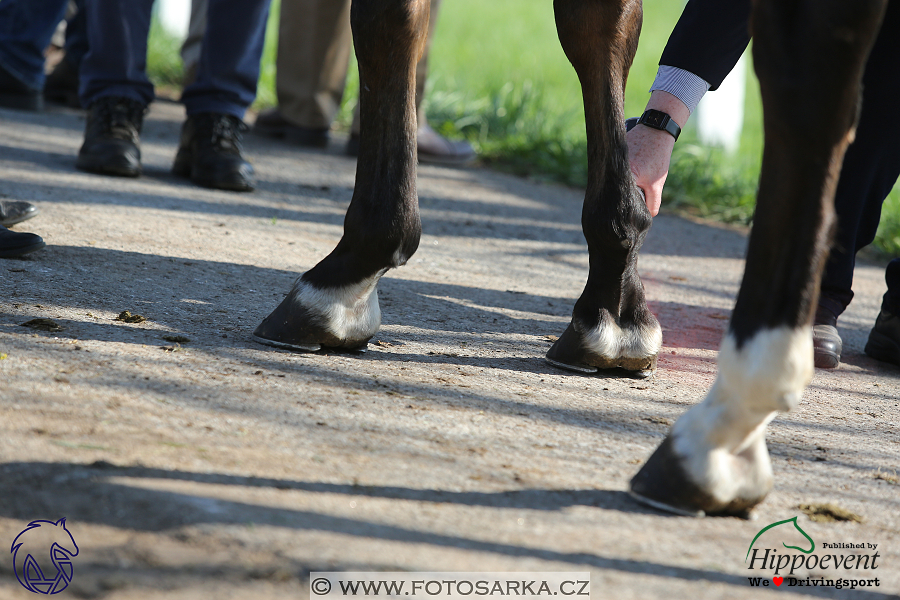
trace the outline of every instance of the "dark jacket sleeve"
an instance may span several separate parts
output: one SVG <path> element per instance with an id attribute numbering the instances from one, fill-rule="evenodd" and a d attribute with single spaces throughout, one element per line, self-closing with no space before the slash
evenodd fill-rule
<path id="1" fill-rule="evenodd" d="M 712 90 L 716 90 L 737 62 L 750 41 L 749 23 L 751 0 L 690 0 L 674 29 L 661 56 L 659 64 L 681 68 L 700 77 L 710 84 Z"/>

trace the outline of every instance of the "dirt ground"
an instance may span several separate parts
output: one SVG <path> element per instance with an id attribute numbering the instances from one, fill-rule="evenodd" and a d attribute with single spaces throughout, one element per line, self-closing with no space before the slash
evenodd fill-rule
<path id="1" fill-rule="evenodd" d="M 0 546 L 6 548 L 31 519 L 65 519 L 79 547 L 69 596 L 101 599 L 308 598 L 310 571 L 590 571 L 592 598 L 759 598 L 775 593 L 790 597 L 883 598 L 900 594 L 900 369 L 870 359 L 861 352 L 884 291 L 883 264 L 858 265 L 855 300 L 839 326 L 845 342 L 843 365 L 833 372 L 818 371 L 798 410 L 775 419 L 767 434 L 777 482 L 754 521 L 671 517 L 637 505 L 626 493 L 628 481 L 677 417 L 702 398 L 714 378 L 716 353 L 740 281 L 746 237 L 741 231 L 664 215 L 655 219 L 639 264 L 651 306 L 663 325 L 664 345 L 656 375 L 643 381 L 566 374 L 544 363 L 543 355 L 565 326 L 587 274 L 586 248 L 580 228 L 581 192 L 473 168 L 419 167 L 419 186 L 425 234 L 410 264 L 387 275 L 379 287 L 384 323 L 365 354 L 296 354 L 256 345 L 249 334 L 283 297 L 298 274 L 313 265 L 337 243 L 356 168 L 337 139 L 326 152 L 310 152 L 249 136 L 246 147 L 260 177 L 257 192 L 241 194 L 199 189 L 169 174 L 183 111 L 177 104 L 157 103 L 148 117 L 143 137 L 144 177 L 132 180 L 94 176 L 73 169 L 85 122 L 74 110 L 34 114 L 0 110 L 0 194 L 37 203 L 42 214 L 16 228 L 41 234 L 49 247 L 23 260 L 0 260 Z M 751 588 L 745 554 L 762 526 L 793 517 L 816 543 L 878 543 L 878 570 L 842 572 L 845 577 L 879 577 L 880 587 L 857 590 L 801 587 Z M 0 599 L 33 598 L 14 578 L 11 555 L 0 550 Z M 798 506 L 832 504 L 862 517 L 862 521 L 814 522 Z M 44 332 L 21 326 L 34 318 L 52 319 L 62 329 Z M 114 320 L 125 310 L 147 318 L 138 324 Z M 813 568 L 810 577 L 839 575 Z"/>

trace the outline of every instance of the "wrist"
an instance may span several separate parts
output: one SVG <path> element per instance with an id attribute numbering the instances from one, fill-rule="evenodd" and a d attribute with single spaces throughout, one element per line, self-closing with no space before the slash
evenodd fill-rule
<path id="1" fill-rule="evenodd" d="M 689 119 L 691 113 L 687 105 L 671 93 L 660 90 L 656 90 L 651 93 L 650 98 L 646 106 L 646 110 L 654 109 L 668 114 L 675 122 L 679 127 L 683 128 Z"/>
<path id="2" fill-rule="evenodd" d="M 662 111 L 655 109 L 647 109 L 637 121 L 635 125 L 643 125 L 650 128 L 668 133 L 676 142 L 681 132 L 681 128 L 675 120 L 668 114 Z"/>

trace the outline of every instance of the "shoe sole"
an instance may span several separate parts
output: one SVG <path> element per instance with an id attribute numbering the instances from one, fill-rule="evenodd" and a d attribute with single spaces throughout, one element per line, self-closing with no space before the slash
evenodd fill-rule
<path id="1" fill-rule="evenodd" d="M 191 164 L 190 160 L 186 155 L 178 154 L 173 164 L 172 173 L 176 176 L 183 178 L 190 179 L 194 184 L 211 189 L 219 189 L 227 191 L 250 192 L 255 189 L 255 180 L 239 173 L 231 173 L 226 177 L 218 179 L 207 177 L 198 176 Z"/>
<path id="2" fill-rule="evenodd" d="M 102 165 L 95 164 L 93 157 L 89 160 L 84 160 L 79 156 L 76 162 L 76 168 L 83 171 L 96 174 L 135 178 L 141 175 L 142 168 L 139 163 L 136 168 L 132 162 L 121 162 L 111 161 Z"/>
<path id="3" fill-rule="evenodd" d="M 814 354 L 814 365 L 816 368 L 833 369 L 839 366 L 840 362 L 840 356 L 830 353 L 815 351 Z"/>
<path id="4" fill-rule="evenodd" d="M 875 331 L 871 331 L 869 338 L 864 350 L 867 355 L 878 360 L 896 365 L 900 365 L 900 346 L 888 337 Z"/>
<path id="5" fill-rule="evenodd" d="M 0 258 L 16 258 L 36 251 L 46 247 L 46 243 L 42 241 L 37 243 L 22 247 L 8 250 L 0 250 Z"/>

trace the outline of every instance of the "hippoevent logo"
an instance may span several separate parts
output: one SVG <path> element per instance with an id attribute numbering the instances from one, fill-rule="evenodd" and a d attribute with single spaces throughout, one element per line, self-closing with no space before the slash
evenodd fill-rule
<path id="1" fill-rule="evenodd" d="M 879 568 L 878 561 L 880 555 L 877 551 L 878 544 L 867 542 L 848 542 L 822 543 L 818 553 L 816 543 L 810 535 L 801 528 L 795 517 L 766 525 L 755 535 L 748 548 L 745 558 L 749 570 L 761 571 L 760 576 L 748 576 L 751 587 L 803 586 L 843 588 L 880 587 L 879 577 L 860 577 L 860 570 L 871 572 Z M 784 550 L 763 546 L 775 540 L 780 541 Z M 782 540 L 793 538 L 801 540 L 799 545 L 789 545 Z M 758 545 L 761 535 L 780 527 Z M 838 554 L 829 550 L 849 551 Z M 813 571 L 817 572 L 816 577 L 808 574 Z"/>
<path id="2" fill-rule="evenodd" d="M 34 593 L 47 595 L 56 594 L 64 590 L 72 580 L 73 572 L 72 558 L 76 556 L 79 551 L 73 537 L 66 527 L 66 519 L 62 518 L 55 522 L 44 520 L 32 521 L 13 541 L 11 549 L 16 577 L 22 586 Z"/>

